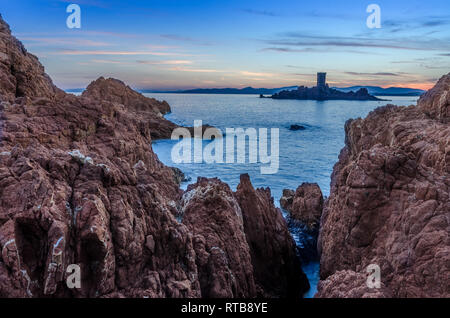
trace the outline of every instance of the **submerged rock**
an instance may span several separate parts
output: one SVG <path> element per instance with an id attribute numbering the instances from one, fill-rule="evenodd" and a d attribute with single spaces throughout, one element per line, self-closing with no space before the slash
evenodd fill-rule
<path id="1" fill-rule="evenodd" d="M 306 129 L 305 127 L 301 125 L 294 124 L 290 126 L 289 130 L 294 131 L 304 130 Z"/>
<path id="2" fill-rule="evenodd" d="M 366 269 L 372 264 L 379 266 L 383 288 L 379 291 L 372 289 L 373 296 L 413 297 L 450 297 L 450 291 L 450 159 L 449 90 L 450 73 L 440 79 L 436 86 L 419 99 L 418 106 L 398 107 L 390 105 L 376 109 L 364 119 L 349 120 L 346 125 L 346 144 L 333 171 L 330 196 L 325 205 L 321 221 L 319 244 L 321 259 L 319 292 L 317 296 L 324 297 L 338 296 L 345 297 L 365 295 L 365 279 L 358 279 L 355 284 L 355 277 L 367 277 Z M 330 285 L 340 289 L 339 294 Z"/>

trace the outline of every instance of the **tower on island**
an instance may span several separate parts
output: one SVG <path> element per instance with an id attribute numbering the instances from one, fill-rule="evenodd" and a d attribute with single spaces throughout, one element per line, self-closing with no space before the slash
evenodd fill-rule
<path id="1" fill-rule="evenodd" d="M 317 86 L 319 89 L 327 87 L 326 86 L 326 73 L 324 72 L 318 72 L 317 75 Z"/>

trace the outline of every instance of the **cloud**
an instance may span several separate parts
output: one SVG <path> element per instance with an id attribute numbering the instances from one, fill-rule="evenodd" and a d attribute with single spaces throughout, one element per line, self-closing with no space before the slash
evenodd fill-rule
<path id="1" fill-rule="evenodd" d="M 269 47 L 261 49 L 261 51 L 269 51 L 280 52 L 291 53 L 312 52 L 319 52 L 322 50 L 312 49 L 314 48 L 295 49 L 283 47 Z"/>
<path id="2" fill-rule="evenodd" d="M 375 49 L 378 48 L 405 50 L 418 50 L 422 51 L 450 49 L 450 45 L 448 41 L 441 41 L 437 40 L 429 41 L 413 38 L 387 38 L 353 37 L 325 36 L 294 32 L 287 32 L 278 35 L 278 39 L 266 39 L 261 41 L 273 46 L 294 47 L 301 47 L 305 48 L 312 47 L 325 47 L 323 48 L 338 47 L 365 48 Z"/>
<path id="3" fill-rule="evenodd" d="M 95 47 L 102 46 L 106 46 L 110 45 L 109 43 L 85 39 L 75 38 L 49 38 L 41 37 L 37 38 L 33 37 L 21 37 L 20 39 L 25 42 L 33 42 L 33 44 L 41 45 L 45 44 L 46 45 L 69 45 L 74 46 L 72 45 L 86 46 Z"/>
<path id="4" fill-rule="evenodd" d="M 370 73 L 358 72 L 345 72 L 345 74 L 359 76 L 400 76 L 404 75 L 403 73 L 401 74 L 397 73 L 383 72 Z"/>
<path id="5" fill-rule="evenodd" d="M 193 62 L 188 60 L 175 60 L 157 61 L 148 61 L 138 60 L 137 63 L 141 64 L 160 65 L 184 65 L 193 64 Z"/>
<path id="6" fill-rule="evenodd" d="M 189 37 L 181 35 L 173 34 L 161 34 L 160 37 L 165 39 L 182 42 L 189 42 L 195 44 L 204 46 L 208 46 L 212 44 L 209 42 L 198 39 L 196 39 Z"/>
<path id="7" fill-rule="evenodd" d="M 138 51 L 100 51 L 80 50 L 60 50 L 53 54 L 64 55 L 123 55 L 127 56 L 134 55 L 143 55 L 164 56 L 171 56 L 184 55 L 184 54 L 164 52 L 160 52 Z"/>
<path id="8" fill-rule="evenodd" d="M 275 17 L 280 16 L 280 15 L 274 12 L 270 11 L 263 10 L 247 9 L 242 9 L 242 11 L 249 14 L 258 15 L 273 17 Z"/>
<path id="9" fill-rule="evenodd" d="M 239 73 L 242 75 L 246 76 L 261 77 L 270 77 L 275 75 L 271 73 L 252 72 L 246 71 L 245 71 L 240 71 Z"/>
<path id="10" fill-rule="evenodd" d="M 425 27 L 429 27 L 440 26 L 449 24 L 449 21 L 447 20 L 429 20 L 431 21 L 426 21 L 422 23 L 422 26 Z"/>
<path id="11" fill-rule="evenodd" d="M 181 67 L 174 67 L 167 69 L 171 71 L 185 72 L 189 72 L 204 73 L 216 73 L 223 72 L 223 71 L 212 69 L 196 69 Z"/>
<path id="12" fill-rule="evenodd" d="M 93 63 L 110 64 L 114 64 L 125 65 L 131 64 L 130 63 L 122 61 L 112 60 L 96 59 L 91 60 L 92 64 Z M 90 63 L 86 63 L 86 65 L 88 64 Z"/>

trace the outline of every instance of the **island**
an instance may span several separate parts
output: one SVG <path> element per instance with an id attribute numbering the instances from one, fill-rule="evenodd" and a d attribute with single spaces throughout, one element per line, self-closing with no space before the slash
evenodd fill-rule
<path id="1" fill-rule="evenodd" d="M 355 92 L 354 91 L 344 92 L 329 87 L 326 83 L 326 73 L 320 71 L 317 75 L 317 86 L 310 88 L 304 86 L 300 86 L 296 89 L 292 90 L 284 90 L 274 94 L 267 98 L 278 99 L 287 99 L 310 100 L 317 100 L 321 101 L 328 100 L 341 100 L 382 101 L 382 100 L 372 95 L 368 92 L 367 88 L 361 88 Z M 259 98 L 265 98 L 262 94 Z"/>

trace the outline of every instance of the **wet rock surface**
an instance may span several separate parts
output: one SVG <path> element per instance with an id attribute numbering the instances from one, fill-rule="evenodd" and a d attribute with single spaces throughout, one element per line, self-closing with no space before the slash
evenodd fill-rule
<path id="1" fill-rule="evenodd" d="M 349 120 L 346 125 L 346 144 L 332 173 L 331 194 L 325 205 L 321 220 L 319 247 L 321 258 L 319 297 L 359 297 L 365 295 L 364 279 L 356 279 L 362 284 L 355 284 L 355 277 L 367 277 L 366 269 L 371 263 L 380 266 L 383 289 L 377 296 L 408 297 L 449 297 L 450 291 L 450 130 L 448 111 L 450 74 L 440 79 L 434 88 L 421 97 L 417 106 L 399 107 L 390 105 L 376 109 L 364 119 Z M 340 288 L 339 293 L 334 292 L 335 288 Z"/>

